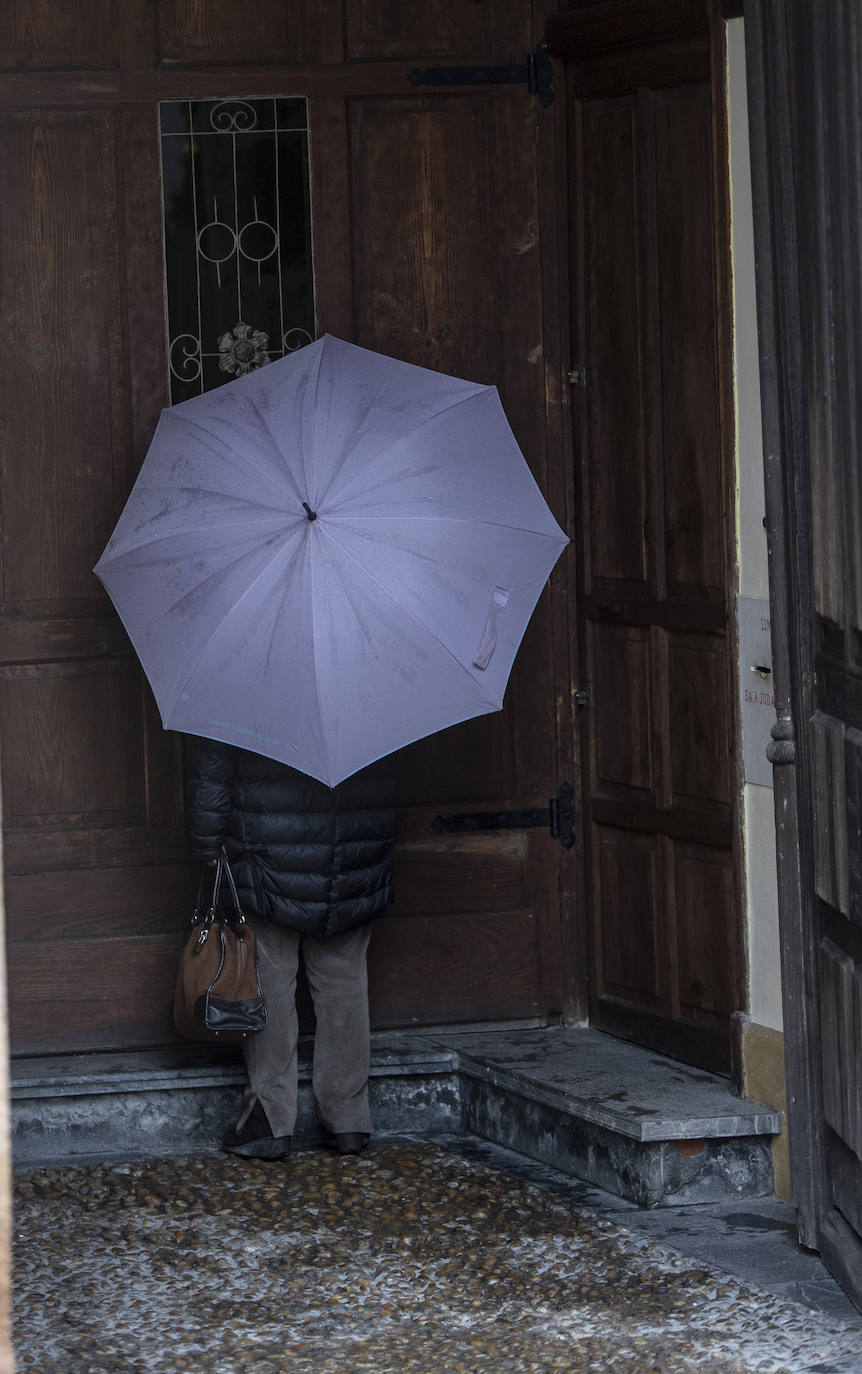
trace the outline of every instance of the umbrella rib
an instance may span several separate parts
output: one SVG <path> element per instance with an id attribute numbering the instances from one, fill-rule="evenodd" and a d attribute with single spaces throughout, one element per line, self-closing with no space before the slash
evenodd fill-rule
<path id="1" fill-rule="evenodd" d="M 377 463 L 394 446 L 413 438 L 425 427 L 431 424 L 450 411 L 484 393 L 497 390 L 493 386 L 476 384 L 477 389 L 466 396 L 461 396 L 416 425 L 413 429 L 405 430 L 387 444 L 375 452 L 373 462 Z M 367 480 L 368 468 L 364 467 L 355 474 L 338 494 L 339 501 L 350 492 L 355 483 L 363 479 Z M 351 455 L 352 451 L 345 456 L 337 472 L 333 473 L 328 487 L 330 491 Z"/>
<path id="2" fill-rule="evenodd" d="M 316 540 L 309 540 L 310 545 L 311 621 L 315 691 L 317 699 L 319 721 L 324 722 L 324 705 L 320 687 L 321 679 L 317 649 L 316 598 L 314 593 L 316 569 L 316 559 L 314 551 Z M 321 730 L 321 738 L 320 743 L 326 769 L 327 777 L 331 777 L 328 741 L 325 730 Z"/>
<path id="3" fill-rule="evenodd" d="M 303 494 L 300 488 L 300 483 L 296 480 L 295 475 L 289 466 L 284 462 L 284 455 L 279 447 L 278 440 L 269 423 L 267 418 L 254 399 L 250 397 L 250 402 L 253 410 L 264 430 L 269 437 L 274 452 L 279 462 L 279 471 L 284 473 L 290 479 L 295 491 L 291 492 L 299 500 Z"/>
<path id="4" fill-rule="evenodd" d="M 411 524 L 421 521 L 440 521 L 465 523 L 475 527 L 510 530 L 514 532 L 565 543 L 570 542 L 567 536 L 558 528 L 558 533 L 535 529 L 519 524 L 477 518 L 473 516 L 461 516 L 453 514 L 431 514 L 421 515 L 410 512 L 409 517 Z M 364 525 L 370 522 L 404 521 L 405 516 L 404 512 L 365 514 L 354 516 L 345 516 L 335 513 L 327 513 L 327 525 L 337 522 L 350 525 L 360 522 Z"/>
<path id="5" fill-rule="evenodd" d="M 229 612 L 224 616 L 199 650 L 194 662 L 184 676 L 171 703 L 167 714 L 173 711 L 183 691 L 196 673 L 198 666 L 228 619 L 232 617 L 243 604 L 256 586 L 282 554 L 284 550 L 282 545 L 273 555 L 231 606 Z M 189 592 L 171 607 L 172 612 L 193 593 Z M 225 570 L 221 569 L 218 573 L 212 573 L 206 582 L 218 576 Z"/>
<path id="6" fill-rule="evenodd" d="M 490 694 L 484 692 L 477 680 L 444 642 L 391 588 L 387 586 L 331 532 L 327 530 L 328 537 L 335 543 L 345 556 L 351 560 L 377 587 L 393 600 L 410 619 L 422 628 L 458 666 L 461 671 L 472 681 L 479 690 L 485 704 L 499 710 L 499 705 Z"/>
<path id="7" fill-rule="evenodd" d="M 271 475 L 249 459 L 248 454 L 242 453 L 232 444 L 203 424 L 186 416 L 181 416 L 183 424 L 195 429 L 207 437 L 215 451 L 224 457 L 225 451 L 232 456 L 240 458 L 257 475 L 273 487 L 277 488 L 277 484 Z M 284 463 L 283 456 L 278 448 L 276 439 L 253 399 L 250 400 L 251 407 L 263 424 L 264 429 L 272 444 L 274 457 L 278 460 L 280 474 L 284 474 L 292 478 L 292 472 Z M 299 496 L 299 488 L 297 484 L 291 495 Z"/>
<path id="8" fill-rule="evenodd" d="M 160 545 L 179 539 L 185 539 L 190 531 L 184 529 L 170 533 L 148 535 L 139 542 L 134 542 L 127 536 L 123 547 L 111 553 L 109 545 L 96 567 L 106 563 L 117 562 L 144 549 L 154 548 Z M 216 524 L 198 528 L 198 532 L 207 536 L 213 533 L 221 534 L 232 529 L 259 529 L 260 525 L 255 519 L 233 520 L 224 524 Z M 286 521 L 293 525 L 305 521 L 286 512 L 272 517 L 274 522 L 270 536 L 285 526 Z M 270 508 L 261 508 L 266 510 L 271 514 Z"/>

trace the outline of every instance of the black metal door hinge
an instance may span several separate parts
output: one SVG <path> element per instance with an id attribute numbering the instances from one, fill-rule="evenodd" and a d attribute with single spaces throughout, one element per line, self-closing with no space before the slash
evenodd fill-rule
<path id="1" fill-rule="evenodd" d="M 548 807 L 497 812 L 463 813 L 436 817 L 430 828 L 436 833 L 460 834 L 494 830 L 548 827 L 553 838 L 559 839 L 564 848 L 569 849 L 574 845 L 574 790 L 570 783 L 564 782 L 560 787 L 556 796 L 550 799 Z"/>
<path id="2" fill-rule="evenodd" d="M 545 40 L 542 40 L 523 64 L 491 66 L 459 66 L 412 69 L 408 74 L 408 79 L 413 85 L 440 86 L 452 86 L 502 84 L 526 84 L 530 93 L 537 96 L 541 105 L 546 108 L 553 102 L 552 67 Z"/>

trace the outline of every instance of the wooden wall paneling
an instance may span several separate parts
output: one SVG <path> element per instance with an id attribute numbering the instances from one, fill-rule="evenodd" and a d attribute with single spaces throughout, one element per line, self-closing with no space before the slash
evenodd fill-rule
<path id="1" fill-rule="evenodd" d="M 87 5 L 70 5 L 63 0 L 41 0 L 37 5 L 28 0 L 6 0 L 0 13 L 0 66 L 5 69 L 108 68 L 115 63 L 114 0 L 89 0 Z"/>
<path id="2" fill-rule="evenodd" d="M 630 50 L 640 53 L 645 45 L 652 46 L 686 37 L 702 37 L 709 20 L 706 0 L 617 0 L 574 0 L 550 13 L 545 29 L 552 53 L 569 62 L 603 59 L 609 51 Z"/>
<path id="3" fill-rule="evenodd" d="M 167 376 L 162 205 L 157 103 L 148 101 L 120 106 L 118 113 L 118 160 L 121 191 L 119 210 L 122 279 L 124 291 L 123 342 L 129 360 L 130 438 L 128 462 L 115 494 L 116 503 L 97 553 L 101 553 L 133 483 L 148 448 L 162 408 L 170 403 Z M 110 604 L 101 592 L 105 609 Z"/>
<path id="4" fill-rule="evenodd" d="M 531 911 L 518 910 L 470 917 L 414 914 L 404 918 L 387 915 L 374 922 L 369 958 L 369 996 L 374 1026 L 407 1026 L 429 1021 L 428 1006 L 435 1008 L 439 1023 L 541 1018 L 543 1011 L 537 923 Z M 429 979 L 434 981 L 433 999 L 429 998 Z M 477 984 L 481 984 L 481 996 L 477 998 Z"/>
<path id="5" fill-rule="evenodd" d="M 847 1144 L 862 1154 L 862 1126 L 860 1122 L 860 1088 L 858 1069 L 858 1042 L 855 1038 L 859 1020 L 856 1003 L 858 992 L 854 961 L 850 955 L 825 937 L 820 946 L 820 1021 L 822 1053 L 823 1118 Z"/>
<path id="6" fill-rule="evenodd" d="M 858 226 L 862 215 L 862 189 L 858 169 L 857 131 L 862 127 L 862 97 L 858 75 L 858 45 L 845 39 L 855 20 L 852 4 L 842 2 L 821 19 L 830 29 L 829 75 L 836 74 L 829 92 L 829 115 L 834 133 L 831 143 L 835 161 L 829 161 L 829 215 L 835 231 L 829 250 L 833 287 L 832 301 L 839 308 L 834 333 L 834 365 L 837 371 L 836 384 L 839 395 L 849 396 L 862 367 L 862 276 L 858 270 L 859 254 Z M 836 421 L 837 456 L 840 463 L 839 486 L 842 496 L 844 528 L 844 587 L 846 623 L 855 629 L 855 667 L 862 667 L 862 567 L 862 542 L 857 535 L 862 526 L 862 472 L 857 458 L 862 442 L 862 421 L 857 404 L 839 406 Z"/>
<path id="7" fill-rule="evenodd" d="M 728 711 L 726 641 L 718 636 L 670 634 L 668 638 L 668 688 L 671 804 L 714 805 L 729 808 L 731 803 L 731 756 Z"/>
<path id="8" fill-rule="evenodd" d="M 658 316 L 660 321 L 662 465 L 665 583 L 669 595 L 724 598 L 724 538 L 722 476 L 715 348 L 716 317 L 712 198 L 712 184 L 702 176 L 691 176 L 691 169 L 709 165 L 711 149 L 711 106 L 709 86 L 656 93 L 652 111 L 655 145 Z"/>
<path id="9" fill-rule="evenodd" d="M 57 150 L 68 130 L 92 126 L 92 155 L 63 161 L 68 181 L 46 174 L 45 221 L 65 228 L 36 241 L 33 295 L 42 292 L 50 322 L 75 316 L 76 290 L 85 291 L 60 379 L 39 372 L 33 390 L 36 433 L 61 390 L 86 399 L 84 421 L 56 452 L 86 436 L 102 503 L 70 512 L 70 525 L 84 525 L 41 578 L 13 579 L 16 607 L 39 615 L 0 624 L 2 684 L 14 693 L 24 668 L 36 685 L 25 713 L 76 737 L 58 781 L 42 770 L 25 784 L 23 755 L 15 766 L 16 816 L 24 823 L 10 830 L 8 871 L 16 906 L 13 976 L 29 965 L 33 912 L 41 914 L 40 940 L 60 940 L 77 972 L 121 963 L 122 945 L 146 982 L 151 939 L 167 938 L 190 876 L 181 818 L 179 738 L 162 730 L 154 702 L 91 570 L 127 494 L 165 397 L 165 348 L 161 293 L 162 257 L 155 116 L 157 99 L 271 93 L 275 62 L 291 67 L 297 86 L 310 91 L 319 326 L 430 365 L 496 383 L 541 483 L 547 481 L 546 405 L 536 198 L 534 104 L 521 89 L 417 95 L 390 62 L 296 73 L 304 60 L 337 64 L 342 56 L 341 4 L 328 0 L 313 13 L 257 0 L 239 12 L 220 2 L 204 9 L 188 0 L 150 7 L 142 0 L 111 11 L 110 62 L 128 70 L 93 85 L 48 71 L 29 87 L 14 79 L 8 98 L 52 105 Z M 541 804 L 553 788 L 554 684 L 549 666 L 550 618 L 544 605 L 529 628 L 504 715 L 467 724 L 413 750 L 412 797 L 404 812 L 403 859 L 404 943 L 417 936 L 409 1019 L 427 1017 L 430 1005 L 461 1018 L 540 1016 L 553 992 L 542 966 L 560 945 L 551 896 L 558 868 L 551 837 L 518 833 L 440 842 L 428 828 L 439 802 Z M 127 1002 L 114 1017 L 95 997 L 64 1039 L 63 1048 L 152 1043 L 171 1037 L 166 1013 L 153 1017 L 120 979 L 117 994 Z M 514 5 L 482 22 L 476 53 L 522 61 L 529 42 L 529 5 Z M 30 1013 L 22 1014 L 20 1047 L 35 1053 L 51 1048 L 50 1007 L 63 1008 L 44 963 Z M 437 954 L 448 970 L 453 950 L 471 949 L 475 938 L 490 976 L 477 987 L 472 961 L 427 995 L 427 970 Z M 370 172 L 347 152 L 367 106 L 375 112 L 378 162 Z M 79 682 L 107 683 L 113 672 L 123 685 L 101 717 L 100 755 L 92 755 L 98 692 L 89 705 Z M 132 868 L 156 905 L 137 927 L 141 899 L 129 896 Z M 27 244 L 11 217 L 0 227 L 27 259 Z M 22 159 L 15 197 L 27 205 L 31 181 Z M 451 6 L 448 19 L 462 34 L 475 15 Z M 403 135 L 414 143 L 400 166 L 389 157 Z M 83 752 L 99 778 L 74 777 Z M 404 245 L 407 270 L 384 278 Z M 396 46 L 402 9 L 387 16 Z M 525 336 L 513 350 L 515 322 Z M 62 693 L 64 705 L 39 705 Z M 64 196 L 73 210 L 69 236 Z M 406 963 L 394 939 L 392 959 Z M 374 220 L 362 243 L 363 218 Z M 5 286 L 18 289 L 15 267 Z"/>
<path id="10" fill-rule="evenodd" d="M 728 545 L 722 362 L 716 275 L 725 259 L 717 256 L 709 27 L 706 6 L 690 6 L 684 27 L 676 32 L 665 8 L 648 18 L 663 41 L 615 43 L 596 28 L 585 48 L 580 41 L 585 11 L 582 5 L 558 20 L 573 107 L 575 234 L 572 250 L 579 357 L 586 367 L 586 390 L 573 396 L 589 414 L 580 443 L 583 591 L 580 607 L 582 641 L 588 650 L 592 705 L 583 715 L 592 773 L 586 805 L 594 830 L 617 833 L 619 864 L 626 865 L 626 844 L 650 844 L 654 851 L 656 978 L 651 1000 L 637 985 L 611 990 L 604 971 L 606 951 L 600 952 L 591 1013 L 595 1024 L 712 1068 L 723 1066 L 730 1015 L 740 995 L 739 934 L 732 865 L 731 692 L 726 626 Z M 609 919 L 614 949 L 625 935 L 602 893 L 605 872 L 590 880 L 597 948 Z M 695 894 L 718 875 L 703 909 Z M 625 785 L 627 780 L 650 784 L 640 792 Z M 632 662 L 634 644 L 641 646 L 640 664 Z"/>
<path id="11" fill-rule="evenodd" d="M 244 0 L 240 6 L 232 0 L 208 0 L 204 5 L 197 0 L 158 0 L 159 61 L 206 66 L 219 63 L 296 64 L 306 60 L 303 45 L 302 15 L 304 7 L 296 0 Z"/>
<path id="12" fill-rule="evenodd" d="M 699 1021 L 711 1021 L 725 1029 L 736 1006 L 736 967 L 727 954 L 727 930 L 732 925 L 734 904 L 734 874 L 732 856 L 727 850 L 710 849 L 700 845 L 675 844 L 673 883 L 676 936 L 675 940 L 679 1015 Z"/>
<path id="13" fill-rule="evenodd" d="M 394 757 L 400 782 L 399 794 L 406 803 L 425 807 L 432 806 L 477 804 L 490 797 L 505 798 L 514 784 L 515 756 L 516 744 L 513 713 L 506 706 L 504 716 L 494 713 L 457 725 L 399 751 Z"/>
<path id="14" fill-rule="evenodd" d="M 144 771 L 140 734 L 136 729 L 138 685 L 138 669 L 131 661 L 76 661 L 35 666 L 17 665 L 0 669 L 0 708 L 4 722 L 2 753 L 6 825 L 12 827 L 97 825 L 101 827 L 139 825 L 145 822 Z"/>
<path id="15" fill-rule="evenodd" d="M 357 343 L 481 382 L 499 383 L 506 411 L 540 482 L 545 481 L 544 408 L 540 267 L 536 198 L 534 113 L 519 90 L 351 99 L 347 106 L 350 140 L 354 294 Z M 440 954 L 437 939 L 451 941 L 444 959 L 455 964 L 472 945 L 480 912 L 492 909 L 508 929 L 516 920 L 531 929 L 531 963 L 538 981 L 526 1010 L 505 1015 L 534 1014 L 537 1006 L 560 1007 L 560 945 L 555 893 L 557 858 L 550 835 L 509 833 L 483 837 L 436 837 L 429 828 L 436 809 L 458 805 L 522 806 L 544 804 L 555 787 L 553 685 L 549 662 L 547 605 L 540 605 L 524 639 L 502 714 L 470 721 L 400 752 L 401 833 L 395 856 L 396 912 L 410 905 L 417 939 L 435 938 L 426 953 L 426 967 L 434 967 Z M 504 1015 L 486 996 L 483 979 L 476 986 L 471 1017 Z M 446 925 L 428 927 L 425 919 L 442 905 L 450 907 Z M 511 1007 L 524 1005 L 513 965 Z M 465 1014 L 454 1002 L 437 1017 Z"/>
<path id="16" fill-rule="evenodd" d="M 17 916 L 15 941 L 27 943 L 44 940 L 86 939 L 180 933 L 191 915 L 198 877 L 198 866 L 187 861 L 184 865 L 143 868 L 139 865 L 107 868 L 94 872 L 51 872 L 6 875 L 7 900 L 15 906 Z"/>
<path id="17" fill-rule="evenodd" d="M 467 6 L 456 0 L 345 0 L 347 59 L 377 59 L 433 57 L 436 65 L 445 59 L 486 53 L 494 50 L 495 7 L 490 0 L 477 0 Z"/>
<path id="18" fill-rule="evenodd" d="M 801 309 L 809 324 L 806 333 L 806 366 L 808 377 L 806 416 L 809 446 L 818 459 L 811 467 L 809 483 L 814 606 L 818 613 L 834 623 L 843 622 L 844 592 L 843 584 L 845 491 L 839 453 L 839 363 L 836 347 L 833 300 L 843 295 L 844 283 L 835 277 L 835 244 L 826 216 L 832 214 L 830 190 L 831 160 L 824 157 L 820 141 L 825 131 L 818 129 L 813 137 L 802 139 L 794 154 L 795 172 L 807 189 L 797 206 L 801 233 L 806 246 L 806 268 L 799 281 Z M 803 69 L 807 95 L 833 127 L 833 79 L 821 44 L 824 29 L 818 24 L 808 34 L 812 49 Z"/>
<path id="19" fill-rule="evenodd" d="M 314 263 L 315 304 L 318 334 L 329 333 L 348 341 L 355 341 L 352 248 L 352 216 L 347 99 L 343 98 L 310 98 L 309 103 L 310 197 Z"/>
<path id="20" fill-rule="evenodd" d="M 843 721 L 816 711 L 810 722 L 814 858 L 814 884 L 817 895 L 847 916 L 849 910 L 849 885 L 848 842 L 845 773 L 845 727 Z M 858 831 L 853 836 L 854 848 L 858 846 Z"/>
<path id="21" fill-rule="evenodd" d="M 8 664 L 51 662 L 60 658 L 68 661 L 78 658 L 122 657 L 128 648 L 128 638 L 116 617 L 95 614 L 77 616 L 44 616 L 28 618 L 20 617 L 10 618 L 2 622 L 2 652 L 0 663 Z"/>
<path id="22" fill-rule="evenodd" d="M 301 20 L 303 28 L 302 48 L 305 61 L 311 64 L 323 63 L 335 65 L 345 63 L 345 23 L 344 0 L 318 0 L 313 4 L 306 3 L 301 6 Z"/>
<path id="23" fill-rule="evenodd" d="M 526 839 L 522 832 L 511 831 L 440 838 L 430 832 L 424 815 L 414 828 L 408 817 L 401 826 L 395 873 L 395 900 L 390 914 L 403 917 L 417 911 L 428 914 L 453 913 L 463 909 L 467 893 L 471 911 L 499 911 L 526 907 L 530 899 L 525 873 Z M 433 866 L 434 882 L 429 884 L 429 866 Z"/>
<path id="24" fill-rule="evenodd" d="M 676 1023 L 683 1015 L 680 980 L 681 976 L 681 954 L 689 934 L 685 927 L 690 914 L 685 904 L 679 905 L 679 899 L 685 895 L 680 892 L 676 868 L 677 843 L 665 833 L 659 833 L 657 840 L 657 849 L 659 862 L 658 879 L 658 898 L 656 916 L 657 937 L 659 948 L 659 964 L 658 973 L 662 996 L 661 1010 L 664 1016 Z"/>
<path id="25" fill-rule="evenodd" d="M 653 625 L 650 630 L 651 672 L 650 685 L 653 703 L 653 733 L 652 737 L 653 765 L 657 803 L 663 817 L 658 826 L 664 833 L 671 833 L 667 818 L 674 815 L 673 798 L 673 760 L 674 744 L 672 733 L 673 692 L 670 653 L 671 633 L 661 625 Z"/>
<path id="26" fill-rule="evenodd" d="M 497 327 L 499 388 L 509 422 L 540 488 L 548 498 L 550 459 L 546 429 L 547 400 L 544 378 L 543 283 L 537 174 L 539 124 L 549 116 L 519 87 L 502 87 L 494 92 L 492 177 L 499 300 Z M 559 751 L 554 706 L 554 656 L 551 589 L 544 589 L 520 647 L 506 695 L 505 711 L 511 715 L 514 795 L 520 804 L 543 806 L 564 780 L 571 781 L 564 757 Z M 532 830 L 525 835 L 527 884 L 533 909 L 538 913 L 544 1005 L 550 1014 L 557 1016 L 564 1000 L 561 964 L 560 860 L 564 852 L 547 831 Z M 557 510 L 562 524 L 566 514 Z M 562 568 L 553 577 L 565 575 Z"/>
<path id="27" fill-rule="evenodd" d="M 597 961 L 597 990 L 600 995 L 624 999 L 652 1008 L 659 1008 L 663 1002 L 659 928 L 660 894 L 658 845 L 654 835 L 637 835 L 608 826 L 595 826 L 594 876 L 597 919 L 595 934 Z"/>
<path id="28" fill-rule="evenodd" d="M 54 940 L 11 943 L 10 948 L 9 1008 L 12 1054 L 56 1053 L 58 1024 L 63 1027 L 66 1047 L 80 1049 L 130 1049 L 140 1045 L 160 1045 L 175 1040 L 171 1025 L 171 1001 L 181 940 L 181 930 L 170 933 L 98 939 L 65 939 L 62 945 L 62 978 L 57 975 L 58 950 Z"/>
<path id="29" fill-rule="evenodd" d="M 5 190 L 0 226 L 5 245 L 2 291 L 5 313 L 22 345 L 9 353 L 2 416 L 3 604 L 21 613 L 38 602 L 42 615 L 95 596 L 90 570 L 117 503 L 118 477 L 115 454 L 122 455 L 127 425 L 124 399 L 127 383 L 121 324 L 114 120 L 102 112 L 12 116 L 2 131 Z"/>
<path id="30" fill-rule="evenodd" d="M 605 246 L 589 281 L 586 303 L 588 445 L 590 455 L 599 455 L 590 464 L 590 590 L 597 592 L 615 586 L 642 589 L 648 575 L 644 531 L 649 516 L 647 508 L 644 399 L 640 379 L 640 321 L 632 303 L 638 300 L 638 228 L 636 218 L 636 130 L 634 101 L 627 99 L 593 106 L 584 115 L 584 183 L 588 187 L 584 231 L 586 242 Z"/>
<path id="31" fill-rule="evenodd" d="M 843 1140 L 833 1136 L 828 1139 L 827 1147 L 832 1183 L 831 1201 L 834 1208 L 825 1220 L 824 1231 L 828 1237 L 833 1226 L 837 1234 L 840 1259 L 849 1269 L 855 1270 L 854 1279 L 856 1286 L 862 1280 L 855 1240 L 851 1228 L 858 1234 L 862 1232 L 862 1163 L 857 1153 L 849 1148 Z M 840 1267 L 834 1271 L 840 1278 Z M 823 1246 L 824 1255 L 827 1251 L 827 1246 Z"/>
<path id="32" fill-rule="evenodd" d="M 859 837 L 862 833 L 862 730 L 849 728 L 845 732 L 845 762 L 844 769 L 846 793 L 845 822 L 848 837 Z M 857 926 L 862 926 L 862 845 L 855 839 L 847 847 L 848 880 L 847 885 L 847 915 Z"/>
<path id="33" fill-rule="evenodd" d="M 536 138 L 536 173 L 540 254 L 545 414 L 541 430 L 547 450 L 548 501 L 569 537 L 575 537 L 575 467 L 571 460 L 574 439 L 575 411 L 568 371 L 573 362 L 567 217 L 576 208 L 568 193 L 567 107 L 564 72 L 558 63 L 552 71 L 557 98 L 547 110 L 538 114 Z M 578 560 L 573 542 L 559 563 L 550 585 L 551 639 L 555 674 L 553 683 L 557 756 L 560 776 L 573 784 L 576 809 L 580 809 L 583 781 L 575 692 L 581 683 L 580 649 L 570 630 L 577 592 Z M 589 923 L 585 898 L 585 829 L 576 823 L 574 847 L 560 856 L 557 895 L 553 904 L 559 916 L 557 963 L 561 988 L 561 1019 L 568 1024 L 582 1024 L 588 1017 Z M 536 0 L 533 6 L 532 43 L 543 32 L 547 13 L 553 8 L 553 0 Z"/>
<path id="34" fill-rule="evenodd" d="M 415 363 L 485 383 L 496 380 L 496 311 L 490 137 L 487 94 L 354 101 L 350 105 L 357 342 Z"/>
<path id="35" fill-rule="evenodd" d="M 591 626 L 593 700 L 596 715 L 594 777 L 598 787 L 604 792 L 655 804 L 656 782 L 653 772 L 653 736 L 650 632 L 646 628 L 598 624 Z"/>

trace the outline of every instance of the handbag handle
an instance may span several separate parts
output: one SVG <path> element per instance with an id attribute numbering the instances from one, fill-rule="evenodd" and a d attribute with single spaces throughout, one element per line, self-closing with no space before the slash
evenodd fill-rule
<path id="1" fill-rule="evenodd" d="M 234 911 L 227 913 L 227 918 L 233 925 L 244 925 L 246 920 L 240 906 L 235 881 L 223 846 L 216 862 L 213 877 L 211 897 L 206 915 L 202 916 L 204 904 L 204 896 L 211 865 L 205 865 L 201 873 L 194 910 L 190 923 L 190 927 L 203 923 L 207 930 L 213 924 L 218 910 L 223 876 L 226 876 Z"/>
<path id="2" fill-rule="evenodd" d="M 245 924 L 245 917 L 240 907 L 236 886 L 224 847 L 223 846 L 217 862 L 213 888 L 212 901 L 209 916 L 209 920 L 213 919 L 219 908 L 219 901 L 222 879 L 226 876 L 233 904 L 233 916 L 228 918 L 235 924 Z"/>

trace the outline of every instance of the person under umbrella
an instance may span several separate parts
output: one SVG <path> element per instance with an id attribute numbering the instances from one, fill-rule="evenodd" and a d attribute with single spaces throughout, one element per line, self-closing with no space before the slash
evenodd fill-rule
<path id="1" fill-rule="evenodd" d="M 256 933 L 261 985 L 267 1008 L 267 1028 L 242 1042 L 249 1082 L 238 1121 L 223 1139 L 224 1150 L 247 1158 L 278 1159 L 289 1153 L 296 1120 L 299 1028 L 295 994 L 301 949 L 316 1018 L 312 1080 L 319 1118 L 342 1154 L 358 1153 L 367 1144 L 372 1129 L 368 1097 L 370 1041 L 366 959 L 372 919 L 388 907 L 392 899 L 390 852 L 395 838 L 394 780 L 391 759 L 372 766 L 332 788 L 277 761 L 228 744 L 190 736 L 187 742 L 186 811 L 193 854 L 205 862 L 214 861 L 224 846 L 237 886 L 240 904 Z"/>
<path id="2" fill-rule="evenodd" d="M 437 373 L 325 335 L 301 350 L 164 412 L 128 502 L 95 569 L 118 610 L 151 684 L 165 727 L 198 739 L 190 748 L 188 803 L 195 854 L 212 860 L 223 841 L 235 868 L 241 905 L 262 927 L 262 984 L 273 1023 L 248 1045 L 251 1080 L 243 1114 L 225 1146 L 236 1152 L 274 1158 L 286 1152 L 295 1119 L 296 1019 L 293 992 L 301 943 L 318 1018 L 313 1080 L 320 1113 L 342 1149 L 360 1148 L 370 1132 L 367 1104 L 368 1035 L 365 960 L 368 922 L 390 902 L 389 855 L 395 831 L 391 784 L 376 763 L 399 749 L 456 723 L 501 710 L 512 664 L 538 598 L 568 539 L 552 515 L 508 425 L 496 387 Z"/>

